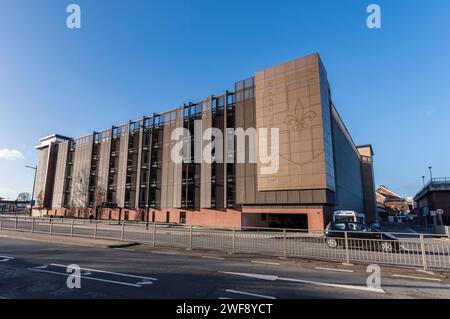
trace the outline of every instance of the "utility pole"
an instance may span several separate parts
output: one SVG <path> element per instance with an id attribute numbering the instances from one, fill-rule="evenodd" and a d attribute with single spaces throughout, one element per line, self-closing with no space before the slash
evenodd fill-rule
<path id="1" fill-rule="evenodd" d="M 30 166 L 27 165 L 26 168 L 29 168 L 34 170 L 34 178 L 32 190 L 30 205 L 30 217 L 32 217 L 32 211 L 34 204 L 34 198 L 35 186 L 37 171 L 37 166 L 34 167 Z"/>

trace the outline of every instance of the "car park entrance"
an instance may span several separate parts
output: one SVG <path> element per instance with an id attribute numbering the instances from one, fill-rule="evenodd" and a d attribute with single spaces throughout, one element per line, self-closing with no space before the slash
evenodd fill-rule
<path id="1" fill-rule="evenodd" d="M 274 228 L 281 228 L 296 229 L 308 231 L 308 214 L 269 214 L 269 227 Z"/>

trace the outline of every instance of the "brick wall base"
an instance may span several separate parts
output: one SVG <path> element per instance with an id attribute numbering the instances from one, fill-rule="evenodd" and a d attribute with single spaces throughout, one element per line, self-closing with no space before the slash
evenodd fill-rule
<path id="1" fill-rule="evenodd" d="M 154 222 L 198 225 L 201 226 L 213 226 L 236 227 L 246 226 L 261 227 L 268 227 L 268 223 L 262 222 L 259 214 L 306 214 L 308 221 L 308 231 L 322 233 L 332 214 L 330 209 L 326 207 L 318 207 L 316 208 L 295 209 L 277 208 L 245 208 L 241 210 L 228 209 L 223 211 L 211 209 L 202 209 L 198 211 L 171 208 L 158 210 L 115 208 L 99 208 L 98 210 L 91 208 L 70 209 L 66 208 L 54 208 L 48 210 L 47 216 L 74 218 L 90 218 L 102 220 L 133 221 Z M 243 214 L 246 214 L 245 219 L 245 226 L 244 221 Z"/>

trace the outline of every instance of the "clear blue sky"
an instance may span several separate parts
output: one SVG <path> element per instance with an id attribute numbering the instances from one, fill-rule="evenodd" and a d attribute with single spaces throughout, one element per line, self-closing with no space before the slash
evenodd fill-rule
<path id="1" fill-rule="evenodd" d="M 421 185 L 421 175 L 428 175 L 427 167 L 432 164 L 435 176 L 450 176 L 450 0 L 418 1 L 391 0 L 381 1 L 340 0 L 246 1 L 223 0 L 147 1 L 80 0 L 62 1 L 0 0 L 0 197 L 14 197 L 21 191 L 31 191 L 33 172 L 23 167 L 37 162 L 37 152 L 34 148 L 40 137 L 55 133 L 75 137 L 170 108 L 231 89 L 236 81 L 253 75 L 258 70 L 314 52 L 320 53 L 327 69 L 335 103 L 356 142 L 360 144 L 372 143 L 375 151 L 376 185 L 383 184 L 405 196 L 412 196 Z M 69 30 L 66 26 L 66 6 L 71 3 L 80 4 L 82 11 L 82 30 Z M 366 26 L 366 6 L 377 2 L 382 8 L 382 30 L 369 30 Z"/>

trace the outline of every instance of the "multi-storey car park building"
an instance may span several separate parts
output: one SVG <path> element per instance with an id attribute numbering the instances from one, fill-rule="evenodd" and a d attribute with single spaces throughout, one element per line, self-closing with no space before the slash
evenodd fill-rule
<path id="1" fill-rule="evenodd" d="M 165 113 L 157 114 L 74 139 L 55 134 L 40 140 L 38 172 L 35 188 L 36 205 L 33 214 L 104 219 L 150 221 L 200 225 L 286 227 L 323 231 L 334 210 L 352 210 L 365 213 L 368 221 L 375 219 L 376 207 L 372 159 L 373 154 L 371 145 L 356 146 L 332 102 L 327 73 L 317 53 L 258 72 L 254 77 L 236 83 L 234 90 L 193 103 L 188 103 Z M 279 128 L 279 170 L 274 174 L 262 175 L 259 169 L 260 163 L 236 163 L 226 161 L 232 154 L 227 153 L 227 139 L 223 142 L 224 163 L 175 163 L 171 157 L 171 149 L 175 142 L 170 137 L 175 128 L 187 128 L 195 137 L 194 120 L 201 121 L 203 130 L 214 127 L 224 131 L 228 128 Z"/>

